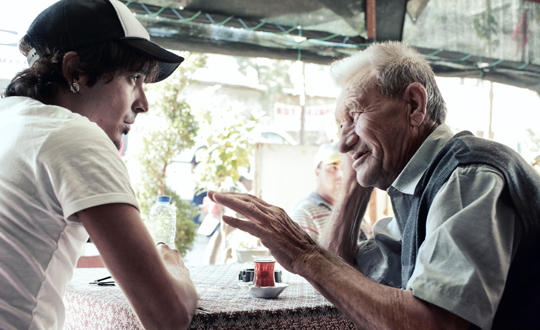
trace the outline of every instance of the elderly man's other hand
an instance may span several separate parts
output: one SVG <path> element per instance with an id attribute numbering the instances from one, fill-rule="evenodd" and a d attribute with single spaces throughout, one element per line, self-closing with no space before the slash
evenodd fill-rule
<path id="1" fill-rule="evenodd" d="M 309 258 L 314 250 L 320 248 L 317 244 L 299 225 L 292 221 L 284 210 L 278 207 L 271 205 L 252 195 L 248 194 L 225 192 L 221 193 L 211 191 L 207 194 L 213 201 L 231 209 L 244 216 L 248 220 L 243 220 L 228 216 L 223 216 L 223 221 L 234 227 L 247 232 L 259 238 L 264 246 L 268 248 L 278 263 L 295 274 Z"/>
<path id="2" fill-rule="evenodd" d="M 341 154 L 342 176 L 342 185 L 345 184 L 358 184 L 356 177 L 356 171 L 352 168 L 353 160 L 348 153 L 343 153 Z"/>

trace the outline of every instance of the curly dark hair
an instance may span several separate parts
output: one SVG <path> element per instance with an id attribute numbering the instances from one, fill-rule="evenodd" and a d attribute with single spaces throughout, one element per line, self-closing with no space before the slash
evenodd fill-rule
<path id="1" fill-rule="evenodd" d="M 73 79 L 85 74 L 88 78 L 87 86 L 92 87 L 101 78 L 105 78 L 111 81 L 115 75 L 121 72 L 141 72 L 147 76 L 146 82 L 151 82 L 155 80 L 159 72 L 158 64 L 155 60 L 138 55 L 117 41 L 108 41 L 87 45 L 71 50 L 77 52 L 79 59 L 78 64 L 73 73 Z M 44 102 L 55 97 L 60 87 L 68 88 L 68 83 L 62 74 L 62 60 L 67 51 L 54 49 L 49 49 L 49 55 L 43 56 L 35 62 L 33 66 L 18 73 L 12 80 L 6 89 L 5 96 L 26 96 Z M 33 48 L 32 42 L 26 34 L 19 43 L 19 49 L 23 55 L 27 56 L 28 52 Z"/>

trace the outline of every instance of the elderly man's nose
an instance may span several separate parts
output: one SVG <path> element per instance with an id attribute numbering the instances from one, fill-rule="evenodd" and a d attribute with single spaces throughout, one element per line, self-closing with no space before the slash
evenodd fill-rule
<path id="1" fill-rule="evenodd" d="M 348 152 L 348 147 L 345 142 L 345 140 L 343 136 L 340 136 L 337 144 L 338 150 L 339 152 L 343 154 Z"/>
<path id="2" fill-rule="evenodd" d="M 342 130 L 339 137 L 338 142 L 338 151 L 341 153 L 347 153 L 355 143 L 355 142 L 352 141 L 355 140 L 353 136 L 350 135 L 354 132 L 350 131 L 344 131 Z"/>

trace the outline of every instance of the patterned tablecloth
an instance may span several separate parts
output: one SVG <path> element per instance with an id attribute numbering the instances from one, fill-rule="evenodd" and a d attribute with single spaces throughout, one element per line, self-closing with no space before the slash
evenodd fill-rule
<path id="1" fill-rule="evenodd" d="M 283 270 L 282 281 L 289 285 L 277 299 L 254 298 L 245 294 L 239 286 L 238 275 L 241 270 L 253 266 L 248 264 L 235 264 L 231 265 L 188 266 L 194 283 L 201 297 L 198 303 L 198 310 L 189 329 L 251 329 L 255 330 L 264 329 L 357 329 L 354 325 L 338 310 L 312 287 L 306 280 L 299 276 Z M 74 276 L 67 288 L 64 300 L 66 308 L 66 318 L 65 329 L 119 330 L 124 329 L 143 329 L 118 286 L 99 286 L 88 283 L 109 275 L 105 268 L 79 268 L 75 270 Z"/>

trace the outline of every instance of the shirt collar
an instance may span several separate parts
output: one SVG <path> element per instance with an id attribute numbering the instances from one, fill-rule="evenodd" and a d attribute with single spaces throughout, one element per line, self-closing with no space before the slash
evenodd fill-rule
<path id="1" fill-rule="evenodd" d="M 332 207 L 326 200 L 321 197 L 318 193 L 313 191 L 314 192 L 311 192 L 309 196 L 315 204 L 320 205 L 324 205 L 331 209 Z"/>
<path id="2" fill-rule="evenodd" d="M 443 147 L 454 135 L 450 128 L 445 123 L 437 127 L 427 138 L 409 161 L 407 164 L 390 187 L 399 191 L 404 194 L 413 195 L 416 187 L 427 167 L 433 160 L 437 154 Z"/>

